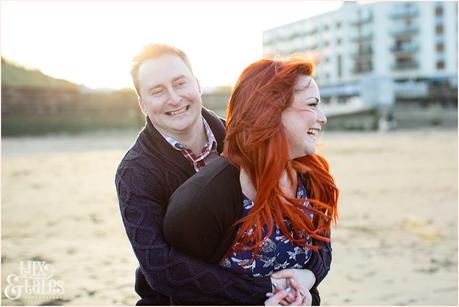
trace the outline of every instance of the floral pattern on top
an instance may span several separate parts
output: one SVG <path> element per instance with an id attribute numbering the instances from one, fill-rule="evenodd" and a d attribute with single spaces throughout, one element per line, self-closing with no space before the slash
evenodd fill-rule
<path id="1" fill-rule="evenodd" d="M 252 260 L 253 252 L 246 248 L 241 248 L 238 252 L 234 252 L 220 261 L 221 266 L 238 271 L 242 271 L 244 274 L 255 277 L 268 276 L 277 271 L 289 268 L 300 269 L 304 268 L 311 256 L 311 250 L 297 245 L 293 243 L 286 237 L 282 233 L 277 225 L 274 225 L 272 233 L 270 237 L 265 239 L 261 247 L 258 255 Z M 243 194 L 243 209 L 242 216 L 246 216 L 255 204 Z M 299 184 L 297 189 L 296 198 L 307 198 L 306 190 L 300 179 Z M 291 236 L 293 236 L 293 232 L 289 220 L 284 220 Z M 306 241 L 308 245 L 312 244 L 312 239 L 306 235 Z M 312 212 L 306 211 L 307 215 L 312 219 Z M 268 230 L 263 226 L 263 236 Z M 310 206 L 309 202 L 305 201 L 304 206 Z M 250 233 L 254 229 L 249 229 L 247 233 Z"/>

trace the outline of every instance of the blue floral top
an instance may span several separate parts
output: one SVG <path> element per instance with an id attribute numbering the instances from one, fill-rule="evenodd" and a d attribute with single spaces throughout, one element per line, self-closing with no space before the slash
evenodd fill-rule
<path id="1" fill-rule="evenodd" d="M 220 265 L 231 269 L 244 272 L 247 275 L 255 277 L 268 276 L 277 271 L 288 268 L 302 269 L 309 260 L 312 253 L 310 249 L 299 246 L 289 241 L 281 232 L 278 226 L 274 225 L 272 234 L 269 238 L 265 239 L 256 258 L 252 260 L 252 251 L 243 248 L 238 251 L 233 253 L 220 261 Z M 242 216 L 246 216 L 255 204 L 243 194 L 243 209 Z M 300 179 L 298 184 L 296 198 L 307 198 L 306 190 Z M 291 235 L 293 235 L 289 221 L 286 219 L 286 225 L 289 230 Z M 306 243 L 312 244 L 311 238 L 307 235 Z M 309 217 L 312 219 L 312 212 L 308 212 Z M 305 206 L 310 206 L 310 202 L 305 202 Z M 266 232 L 265 226 L 263 233 L 264 235 Z"/>

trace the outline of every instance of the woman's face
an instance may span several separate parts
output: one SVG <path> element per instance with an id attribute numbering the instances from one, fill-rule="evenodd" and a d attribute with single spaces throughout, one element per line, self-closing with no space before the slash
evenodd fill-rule
<path id="1" fill-rule="evenodd" d="M 294 159 L 300 157 L 313 154 L 316 148 L 315 145 L 316 139 L 323 125 L 325 125 L 327 120 L 320 107 L 320 96 L 319 89 L 315 81 L 310 76 L 304 75 L 300 75 L 297 80 L 294 87 L 294 91 L 293 100 L 290 106 L 285 109 L 282 113 L 282 122 L 288 139 L 290 154 L 290 159 Z"/>

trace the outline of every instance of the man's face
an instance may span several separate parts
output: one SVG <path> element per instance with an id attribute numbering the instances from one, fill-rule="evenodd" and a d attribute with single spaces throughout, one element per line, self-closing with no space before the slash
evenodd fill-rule
<path id="1" fill-rule="evenodd" d="M 140 67 L 138 72 L 139 86 L 139 104 L 143 112 L 148 116 L 155 127 L 161 132 L 172 137 L 178 135 L 191 131 L 192 126 L 197 124 L 200 118 L 202 104 L 200 88 L 196 79 L 184 61 L 178 56 L 171 54 L 166 54 L 158 58 L 145 61 Z"/>

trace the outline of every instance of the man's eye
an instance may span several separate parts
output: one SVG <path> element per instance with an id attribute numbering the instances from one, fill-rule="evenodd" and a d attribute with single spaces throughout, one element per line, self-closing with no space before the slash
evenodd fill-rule
<path id="1" fill-rule="evenodd" d="M 155 90 L 151 91 L 151 95 L 156 96 L 161 95 L 164 91 L 161 89 L 157 89 L 159 90 Z"/>

